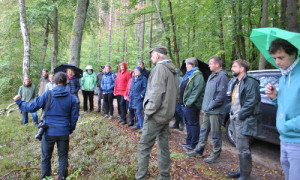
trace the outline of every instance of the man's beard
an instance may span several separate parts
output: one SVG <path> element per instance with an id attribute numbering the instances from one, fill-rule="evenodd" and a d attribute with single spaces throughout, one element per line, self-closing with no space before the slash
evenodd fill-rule
<path id="1" fill-rule="evenodd" d="M 237 77 L 240 73 L 241 72 L 236 72 L 232 71 L 232 75 L 235 77 Z"/>

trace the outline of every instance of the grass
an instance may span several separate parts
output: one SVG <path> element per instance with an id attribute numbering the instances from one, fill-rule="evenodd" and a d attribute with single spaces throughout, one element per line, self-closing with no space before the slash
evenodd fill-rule
<path id="1" fill-rule="evenodd" d="M 69 163 L 69 179 L 133 179 L 137 168 L 136 147 L 130 139 L 120 132 L 113 124 L 108 122 L 109 120 L 102 118 L 98 113 L 88 113 L 81 117 L 78 122 L 77 128 L 71 136 L 70 140 Z M 0 120 L 0 179 L 39 179 L 40 173 L 40 163 L 41 159 L 40 142 L 34 138 L 37 128 L 31 123 L 27 126 L 21 126 L 21 114 L 15 111 L 7 115 L 1 115 Z M 57 172 L 58 165 L 56 147 L 52 160 L 52 166 L 53 172 Z"/>

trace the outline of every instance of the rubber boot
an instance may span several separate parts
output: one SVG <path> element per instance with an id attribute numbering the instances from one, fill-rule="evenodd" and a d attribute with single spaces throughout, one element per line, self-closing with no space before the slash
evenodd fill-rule
<path id="1" fill-rule="evenodd" d="M 239 176 L 238 180 L 250 180 L 250 176 L 252 168 L 252 161 L 251 154 L 249 153 L 245 154 L 241 154 L 239 155 L 240 165 L 240 178 Z"/>
<path id="2" fill-rule="evenodd" d="M 237 171 L 230 171 L 228 174 L 229 177 L 232 178 L 239 178 L 240 176 L 240 169 L 235 170 Z"/>

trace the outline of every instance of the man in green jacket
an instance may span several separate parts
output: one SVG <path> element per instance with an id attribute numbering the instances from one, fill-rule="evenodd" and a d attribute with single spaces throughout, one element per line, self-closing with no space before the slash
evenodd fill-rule
<path id="1" fill-rule="evenodd" d="M 214 163 L 218 161 L 221 151 L 222 141 L 221 130 L 221 126 L 219 118 L 224 112 L 225 108 L 226 93 L 228 84 L 228 79 L 226 71 L 222 69 L 222 61 L 218 56 L 210 58 L 209 62 L 209 66 L 212 73 L 209 77 L 207 81 L 204 97 L 202 105 L 202 111 L 204 112 L 203 119 L 201 126 L 199 141 L 196 148 L 192 151 L 185 153 L 189 156 L 203 157 L 203 153 L 206 145 L 209 133 L 211 132 L 212 141 L 213 147 L 212 151 L 209 157 L 203 160 L 207 163 Z"/>
<path id="2" fill-rule="evenodd" d="M 36 92 L 35 85 L 32 84 L 30 77 L 26 76 L 24 76 L 23 81 L 23 85 L 19 87 L 18 94 L 19 95 L 22 97 L 22 101 L 28 102 L 32 102 L 34 100 Z M 28 112 L 26 112 L 22 111 L 22 119 L 23 125 L 27 125 L 28 121 Z M 32 112 L 34 113 L 31 113 L 33 121 L 35 125 L 38 125 L 38 117 L 36 112 Z"/>
<path id="3" fill-rule="evenodd" d="M 241 180 L 249 180 L 252 168 L 252 161 L 250 148 L 249 143 L 251 136 L 258 136 L 261 127 L 260 108 L 261 97 L 260 94 L 259 81 L 253 77 L 247 76 L 247 72 L 249 68 L 249 64 L 247 61 L 239 59 L 234 61 L 231 69 L 232 71 L 232 75 L 236 77 L 236 81 L 232 84 L 231 89 L 232 89 L 231 94 L 232 99 L 231 104 L 230 116 L 230 120 L 233 124 L 235 130 L 236 140 L 236 147 L 239 152 L 239 159 L 240 167 L 237 171 L 229 172 L 228 176 L 234 178 L 238 178 Z"/>
<path id="4" fill-rule="evenodd" d="M 150 51 L 151 57 L 151 61 L 156 64 L 150 74 L 143 104 L 144 110 L 144 125 L 138 147 L 138 171 L 135 176 L 136 179 L 141 180 L 146 179 L 147 175 L 150 154 L 156 139 L 158 140 L 158 153 L 159 179 L 170 179 L 170 155 L 168 142 L 169 124 L 170 120 L 174 117 L 177 95 L 179 86 L 176 74 L 175 67 L 170 59 L 167 58 L 167 48 L 163 46 L 156 46 Z"/>

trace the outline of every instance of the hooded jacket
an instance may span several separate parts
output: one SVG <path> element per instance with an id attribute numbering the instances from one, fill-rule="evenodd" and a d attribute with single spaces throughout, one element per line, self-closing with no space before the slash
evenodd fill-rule
<path id="1" fill-rule="evenodd" d="M 228 79 L 227 74 L 225 70 L 221 70 L 217 72 L 213 72 L 209 77 L 206 84 L 205 92 L 202 107 L 203 112 L 207 114 L 224 114 L 225 110 L 226 92 L 228 88 Z"/>
<path id="2" fill-rule="evenodd" d="M 21 111 L 30 112 L 35 112 L 42 107 L 45 111 L 44 116 L 44 123 L 48 125 L 49 127 L 45 132 L 46 135 L 53 136 L 62 136 L 69 135 L 75 129 L 79 114 L 78 107 L 78 101 L 76 97 L 72 95 L 67 91 L 65 86 L 57 85 L 59 86 L 54 87 L 52 91 L 48 91 L 47 91 L 40 96 L 34 99 L 34 101 L 30 103 L 21 100 L 17 100 L 16 103 L 18 104 Z M 48 94 L 51 92 L 51 100 L 48 109 L 46 106 L 48 99 Z"/>
<path id="3" fill-rule="evenodd" d="M 82 90 L 87 91 L 94 91 L 95 86 L 96 88 L 97 79 L 96 74 L 94 72 L 90 74 L 88 72 L 84 72 L 83 75 L 83 77 L 81 79 L 81 84 Z"/>
<path id="4" fill-rule="evenodd" d="M 122 64 L 124 66 L 124 70 L 123 72 L 120 70 L 118 71 L 115 83 L 114 92 L 115 95 L 120 95 L 125 96 L 126 89 L 129 79 L 131 79 L 131 75 L 130 72 L 127 71 L 127 64 L 125 62 L 121 62 L 123 63 L 119 63 Z"/>
<path id="5" fill-rule="evenodd" d="M 280 140 L 284 142 L 291 143 L 300 143 L 300 110 L 299 112 L 300 106 L 300 98 L 299 94 L 300 90 L 300 85 L 299 81 L 300 77 L 300 63 L 298 63 L 288 75 L 283 75 L 279 80 L 279 87 L 277 100 L 273 102 L 278 102 L 277 116 L 276 119 L 276 126 L 280 135 Z"/>
<path id="6" fill-rule="evenodd" d="M 113 93 L 115 84 L 116 77 L 114 73 L 112 72 L 108 72 L 107 74 L 107 72 L 102 76 L 101 85 L 101 89 L 104 94 Z"/>
<path id="7" fill-rule="evenodd" d="M 146 118 L 155 120 L 157 123 L 164 124 L 168 124 L 174 116 L 177 97 L 178 97 L 179 89 L 178 79 L 176 75 L 176 71 L 175 67 L 172 63 L 168 58 L 167 60 L 160 60 L 153 69 L 150 74 L 143 104 L 144 109 L 144 113 Z"/>
<path id="8" fill-rule="evenodd" d="M 147 79 L 145 76 L 141 75 L 137 77 L 137 80 L 135 76 L 131 78 L 131 83 L 129 95 L 130 100 L 129 105 L 130 108 L 135 109 L 142 109 L 143 107 L 143 101 L 144 99 L 147 86 Z"/>

